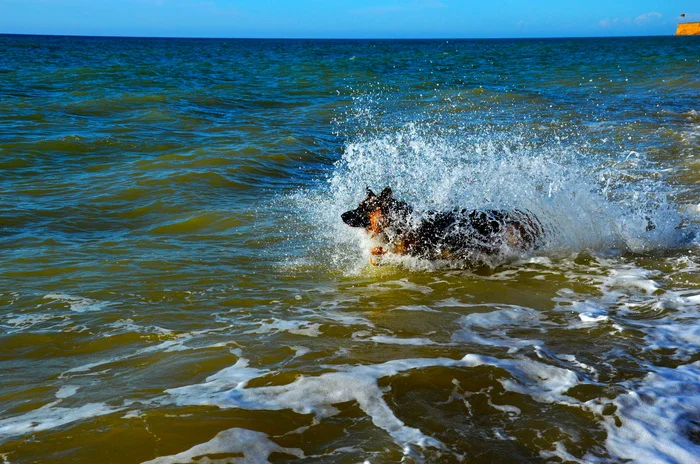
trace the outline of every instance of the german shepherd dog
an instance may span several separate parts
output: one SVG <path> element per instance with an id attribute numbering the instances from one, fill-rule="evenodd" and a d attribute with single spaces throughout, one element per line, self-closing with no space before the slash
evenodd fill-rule
<path id="1" fill-rule="evenodd" d="M 465 260 L 472 263 L 484 261 L 490 257 L 494 257 L 508 250 L 517 252 L 532 251 L 543 243 L 544 231 L 538 219 L 532 215 L 519 210 L 455 210 L 446 212 L 426 211 L 420 218 L 414 217 L 412 208 L 405 202 L 393 198 L 391 189 L 387 186 L 378 196 L 367 187 L 367 196 L 356 209 L 341 214 L 342 221 L 352 227 L 364 228 L 370 237 L 382 244 L 371 249 L 370 263 L 379 265 L 381 255 L 388 253 L 412 256 L 431 260 L 440 259 Z"/>

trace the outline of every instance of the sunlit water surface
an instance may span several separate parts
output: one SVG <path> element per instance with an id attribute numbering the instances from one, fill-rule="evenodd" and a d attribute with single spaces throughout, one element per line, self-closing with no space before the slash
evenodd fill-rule
<path id="1" fill-rule="evenodd" d="M 0 462 L 140 463 L 387 462 L 699 462 L 700 443 L 700 41 L 692 37 L 499 41 L 248 41 L 0 37 Z M 388 256 L 381 267 L 370 266 L 367 238 L 340 222 L 341 213 L 356 206 L 367 186 L 379 190 L 388 185 L 418 212 L 459 208 L 518 208 L 536 214 L 547 232 L 541 249 L 480 266 Z"/>

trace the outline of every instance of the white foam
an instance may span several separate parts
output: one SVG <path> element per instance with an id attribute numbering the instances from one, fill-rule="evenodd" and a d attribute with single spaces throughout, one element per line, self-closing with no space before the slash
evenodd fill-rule
<path id="1" fill-rule="evenodd" d="M 516 441 L 517 437 L 506 435 L 503 429 L 499 428 L 494 428 L 493 430 L 492 428 L 493 435 L 496 439 L 504 441 Z"/>
<path id="2" fill-rule="evenodd" d="M 432 306 L 442 308 L 453 308 L 457 307 L 458 308 L 463 307 L 470 308 L 474 307 L 481 306 L 480 304 L 467 303 L 452 297 L 441 300 L 432 303 Z M 486 304 L 487 307 L 492 305 Z M 470 294 L 465 296 L 470 297 Z"/>
<path id="3" fill-rule="evenodd" d="M 538 323 L 544 317 L 536 310 L 522 306 L 508 305 L 494 305 L 504 309 L 482 313 L 472 313 L 461 318 L 460 323 L 466 326 L 476 326 L 489 329 L 494 329 L 505 326 L 530 326 Z M 473 305 L 475 307 L 482 305 Z M 488 307 L 491 305 L 484 305 Z"/>
<path id="4" fill-rule="evenodd" d="M 188 346 L 184 344 L 199 335 L 215 332 L 221 330 L 225 330 L 225 328 L 198 332 L 191 332 L 173 335 L 171 330 L 163 329 L 162 335 L 167 335 L 177 337 L 173 340 L 166 340 L 160 343 L 142 348 L 125 355 L 108 358 L 74 367 L 60 374 L 59 378 L 70 377 L 74 374 L 79 374 L 87 373 L 98 367 L 122 361 L 143 355 L 158 352 L 174 352 L 215 348 L 224 348 L 236 342 L 222 342 L 197 346 Z M 161 333 L 158 327 L 152 327 L 157 333 Z M 152 333 L 149 328 L 148 333 Z"/>
<path id="5" fill-rule="evenodd" d="M 512 306 L 485 313 L 474 313 L 461 317 L 458 322 L 462 328 L 453 334 L 452 340 L 456 342 L 473 343 L 485 345 L 509 347 L 511 352 L 515 351 L 526 346 L 543 345 L 543 341 L 514 338 L 507 336 L 508 330 L 534 326 L 542 323 L 543 316 L 534 309 L 518 306 Z M 477 332 L 474 327 L 478 327 L 485 330 Z"/>
<path id="6" fill-rule="evenodd" d="M 71 311 L 77 312 L 79 313 L 95 311 L 101 311 L 106 307 L 115 304 L 115 303 L 96 300 L 88 298 L 58 293 L 52 293 L 44 296 L 44 299 L 50 299 L 62 303 L 67 303 Z"/>
<path id="7" fill-rule="evenodd" d="M 418 429 L 406 425 L 396 417 L 383 398 L 384 393 L 378 384 L 378 379 L 411 370 L 435 366 L 455 367 L 462 366 L 470 367 L 489 365 L 505 369 L 512 377 L 499 380 L 506 390 L 527 394 L 539 401 L 577 404 L 575 400 L 564 393 L 579 382 L 573 371 L 537 362 L 527 358 L 515 359 L 501 359 L 470 354 L 459 360 L 443 358 L 424 358 L 396 360 L 374 365 L 344 366 L 333 366 L 339 370 L 311 377 L 302 376 L 287 385 L 246 388 L 247 383 L 252 379 L 264 375 L 265 371 L 249 367 L 247 360 L 241 359 L 235 365 L 207 378 L 205 383 L 167 390 L 169 400 L 179 405 L 212 405 L 224 408 L 240 408 L 252 410 L 275 410 L 290 409 L 301 414 L 313 414 L 319 419 L 337 414 L 334 404 L 353 401 L 369 416 L 374 424 L 388 433 L 396 443 L 410 451 L 411 446 L 444 448 L 443 444 L 435 438 L 426 435 Z"/>
<path id="8" fill-rule="evenodd" d="M 262 371 L 247 367 L 247 361 L 241 360 L 234 366 L 209 377 L 206 383 L 173 389 L 166 391 L 178 405 L 214 405 L 224 408 L 233 408 L 272 410 L 291 409 L 301 414 L 313 413 L 320 418 L 331 416 L 338 412 L 333 404 L 354 400 L 363 411 L 370 416 L 374 424 L 388 432 L 401 447 L 410 445 L 443 447 L 439 441 L 423 434 L 420 430 L 407 426 L 396 417 L 383 399 L 383 391 L 378 387 L 377 379 L 411 369 L 439 365 L 458 365 L 460 361 L 440 358 L 436 359 L 420 359 L 393 361 L 378 365 L 347 367 L 342 371 L 326 373 L 315 377 L 301 377 L 288 385 L 251 388 L 244 388 L 248 381 L 261 375 Z"/>
<path id="9" fill-rule="evenodd" d="M 144 417 L 144 413 L 142 411 L 138 410 L 131 410 L 122 416 L 122 419 L 133 419 L 140 418 Z"/>
<path id="10" fill-rule="evenodd" d="M 411 311 L 426 312 L 430 312 L 435 313 L 440 311 L 433 309 L 426 305 L 402 305 L 390 309 L 387 311 Z"/>
<path id="11" fill-rule="evenodd" d="M 564 311 L 571 311 L 579 313 L 579 319 L 585 323 L 595 323 L 608 321 L 610 318 L 606 307 L 594 301 L 587 300 L 585 301 L 574 301 L 571 305 L 558 307 L 559 310 Z"/>
<path id="12" fill-rule="evenodd" d="M 534 361 L 528 358 L 512 359 L 502 359 L 472 354 L 467 354 L 462 361 L 468 366 L 490 365 L 507 370 L 518 382 L 508 379 L 499 379 L 500 382 L 506 390 L 527 395 L 540 402 L 551 403 L 575 404 L 578 402 L 565 394 L 570 389 L 579 384 L 578 377 L 574 371 Z"/>
<path id="13" fill-rule="evenodd" d="M 583 464 L 589 464 L 593 462 L 600 462 L 600 460 L 592 456 L 587 456 L 583 459 L 579 459 L 574 456 L 568 452 L 565 446 L 561 441 L 554 442 L 555 450 L 543 450 L 539 452 L 540 456 L 546 459 L 551 460 L 551 458 L 558 458 L 562 462 L 568 463 L 569 462 L 573 462 Z"/>
<path id="14" fill-rule="evenodd" d="M 367 288 L 376 291 L 394 291 L 398 289 L 418 292 L 424 294 L 428 294 L 433 292 L 433 289 L 427 286 L 414 283 L 406 279 L 398 279 L 400 280 L 395 280 L 373 283 L 367 286 Z"/>
<path id="15" fill-rule="evenodd" d="M 700 420 L 700 361 L 673 369 L 667 368 L 656 368 L 640 382 L 635 382 L 630 391 L 617 397 L 613 402 L 617 407 L 616 415 L 622 424 L 617 426 L 613 417 L 605 416 L 608 436 L 606 442 L 607 450 L 615 456 L 636 462 L 687 463 L 697 462 L 700 455 L 700 446 L 689 437 L 693 430 L 697 433 Z"/>
<path id="16" fill-rule="evenodd" d="M 244 333 L 255 334 L 263 334 L 283 332 L 310 337 L 318 337 L 321 333 L 320 329 L 321 324 L 298 320 L 284 320 L 273 318 L 267 322 L 262 322 L 259 328 L 248 331 Z"/>
<path id="17" fill-rule="evenodd" d="M 578 360 L 575 355 L 567 354 L 554 354 L 546 350 L 540 346 L 536 346 L 536 352 L 541 358 L 548 357 L 565 361 L 586 371 L 593 375 L 594 380 L 597 380 L 598 375 L 598 371 L 593 367 L 589 365 Z M 546 357 L 541 355 L 546 354 Z"/>
<path id="18" fill-rule="evenodd" d="M 572 310 L 579 313 L 580 320 L 591 323 L 615 320 L 614 327 L 621 332 L 627 328 L 642 331 L 645 345 L 641 347 L 643 351 L 666 349 L 674 352 L 667 357 L 683 360 L 691 359 L 700 349 L 700 315 L 697 311 L 698 305 L 695 300 L 694 290 L 668 290 L 650 278 L 659 272 L 625 265 L 621 266 L 612 260 L 604 260 L 604 264 L 613 268 L 597 284 L 604 295 L 597 300 L 573 301 L 571 305 L 559 306 L 560 310 Z M 695 266 L 689 259 L 674 260 L 680 272 L 685 272 Z M 651 310 L 657 312 L 653 317 L 639 317 Z M 558 301 L 566 301 L 577 297 L 573 293 Z M 609 317 L 610 308 L 614 308 L 614 318 Z M 663 312 L 666 316 L 658 317 Z"/>
<path id="19" fill-rule="evenodd" d="M 311 349 L 307 347 L 303 346 L 290 346 L 289 348 L 293 350 L 294 352 L 294 358 L 303 357 L 303 356 L 311 351 Z"/>
<path id="20" fill-rule="evenodd" d="M 102 360 L 91 363 L 87 363 L 67 370 L 59 375 L 59 378 L 71 377 L 75 374 L 81 374 L 85 373 L 90 372 L 93 368 L 101 366 L 124 359 L 127 359 L 127 357 L 116 357 Z"/>
<path id="21" fill-rule="evenodd" d="M 255 368 L 248 367 L 248 360 L 244 358 L 240 358 L 234 365 L 224 369 L 211 376 L 207 377 L 205 383 L 168 390 L 166 392 L 176 396 L 177 401 L 187 400 L 181 404 L 208 405 L 213 404 L 226 407 L 218 402 L 222 393 L 230 389 L 243 388 L 249 380 L 265 375 L 267 371 Z"/>
<path id="22" fill-rule="evenodd" d="M 608 322 L 618 333 L 631 329 L 642 332 L 645 343 L 640 348 L 644 351 L 665 349 L 673 352 L 663 353 L 666 357 L 687 361 L 700 350 L 700 315 L 696 298 L 696 289 L 667 289 L 651 278 L 660 274 L 658 270 L 649 270 L 632 266 L 613 259 L 600 259 L 602 265 L 607 271 L 607 275 L 589 277 L 589 282 L 600 290 L 602 297 L 577 301 L 582 297 L 572 292 L 559 291 L 556 300 L 559 304 L 556 309 L 563 312 L 576 312 L 584 324 L 596 324 Z M 684 274 L 695 269 L 695 264 L 686 257 L 669 259 L 674 268 L 670 275 L 672 279 L 674 273 Z M 572 323 L 571 328 L 578 327 Z M 577 278 L 573 273 L 571 278 Z"/>
<path id="23" fill-rule="evenodd" d="M 665 319 L 669 323 L 649 324 L 645 324 L 646 328 L 642 329 L 645 333 L 644 338 L 648 344 L 644 350 L 672 349 L 676 351 L 673 357 L 681 359 L 687 359 L 697 354 L 700 350 L 700 322 L 696 319 L 684 324 L 680 321 L 672 321 Z"/>
<path id="24" fill-rule="evenodd" d="M 182 464 L 187 463 L 210 464 L 229 464 L 233 463 L 244 464 L 268 464 L 271 453 L 280 453 L 293 456 L 300 459 L 305 457 L 303 451 L 297 448 L 288 448 L 282 447 L 270 440 L 267 434 L 242 428 L 233 428 L 219 433 L 209 441 L 195 446 L 175 455 L 160 457 L 147 461 L 141 464 Z M 222 457 L 210 457 L 206 456 L 230 455 Z"/>
<path id="25" fill-rule="evenodd" d="M 592 323 L 599 322 L 608 321 L 609 317 L 605 314 L 601 313 L 590 312 L 587 312 L 579 314 L 579 318 L 580 318 L 582 322 L 594 322 Z"/>
<path id="26" fill-rule="evenodd" d="M 650 294 L 660 289 L 658 283 L 648 278 L 650 273 L 650 271 L 638 268 L 629 268 L 627 269 L 614 269 L 610 271 L 610 276 L 605 280 L 605 285 L 611 287 L 633 288 L 640 289 Z"/>
<path id="27" fill-rule="evenodd" d="M 62 400 L 58 400 L 21 415 L 0 419 L 0 437 L 8 437 L 21 435 L 51 429 L 75 422 L 119 411 L 119 408 L 111 407 L 104 403 L 89 403 L 76 408 L 67 408 L 55 406 Z"/>
<path id="28" fill-rule="evenodd" d="M 167 335 L 173 333 L 172 330 L 164 328 L 158 326 L 144 325 L 137 324 L 133 319 L 127 318 L 123 319 L 120 319 L 114 322 L 104 325 L 107 327 L 117 329 L 117 333 L 131 332 Z M 104 334 L 108 336 L 108 333 Z"/>
<path id="29" fill-rule="evenodd" d="M 73 385 L 65 385 L 60 388 L 55 394 L 56 398 L 63 399 L 75 395 L 80 388 L 79 386 Z"/>
<path id="30" fill-rule="evenodd" d="M 334 324 L 340 324 L 348 326 L 358 325 L 373 326 L 374 324 L 370 321 L 360 316 L 337 311 L 321 310 L 322 311 L 314 310 L 309 312 L 311 317 L 328 321 Z"/>
<path id="31" fill-rule="evenodd" d="M 512 405 L 499 405 L 493 403 L 490 397 L 487 402 L 491 407 L 495 409 L 513 416 L 520 416 L 521 412 L 520 408 Z"/>
<path id="32" fill-rule="evenodd" d="M 374 342 L 384 344 L 407 345 L 425 346 L 426 345 L 434 345 L 437 343 L 427 338 L 400 338 L 388 336 L 375 335 L 368 339 Z"/>
<path id="33" fill-rule="evenodd" d="M 26 330 L 48 321 L 57 320 L 67 323 L 67 316 L 62 316 L 51 314 L 37 313 L 39 314 L 9 314 L 5 316 L 4 325 L 6 325 L 6 330 L 11 333 Z"/>

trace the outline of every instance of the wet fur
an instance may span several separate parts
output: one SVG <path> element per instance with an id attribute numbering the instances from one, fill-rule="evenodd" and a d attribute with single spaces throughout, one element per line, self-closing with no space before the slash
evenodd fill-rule
<path id="1" fill-rule="evenodd" d="M 367 188 L 367 196 L 356 209 L 345 212 L 341 217 L 344 222 L 352 227 L 364 228 L 370 236 L 382 244 L 372 249 L 372 255 L 377 256 L 388 252 L 428 259 L 457 259 L 474 261 L 484 257 L 495 256 L 506 248 L 517 251 L 526 251 L 536 249 L 543 242 L 544 234 L 541 224 L 533 215 L 517 210 L 455 210 L 446 212 L 428 211 L 419 218 L 414 217 L 412 208 L 405 202 L 394 199 L 391 190 L 388 186 L 378 196 Z"/>

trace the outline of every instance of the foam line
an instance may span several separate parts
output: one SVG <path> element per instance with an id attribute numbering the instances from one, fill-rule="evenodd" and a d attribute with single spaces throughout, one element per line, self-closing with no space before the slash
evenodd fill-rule
<path id="1" fill-rule="evenodd" d="M 403 338 L 387 336 L 379 335 L 375 335 L 368 339 L 374 342 L 384 344 L 407 345 L 421 346 L 432 345 L 436 345 L 437 343 L 427 338 Z"/>
<path id="2" fill-rule="evenodd" d="M 406 425 L 396 417 L 383 398 L 383 391 L 379 388 L 378 379 L 414 369 L 438 366 L 451 367 L 489 365 L 506 369 L 516 380 L 502 378 L 501 382 L 507 390 L 527 394 L 540 401 L 573 403 L 573 399 L 565 396 L 564 392 L 578 383 L 577 375 L 569 370 L 548 365 L 524 358 L 515 360 L 503 360 L 491 357 L 469 354 L 458 360 L 443 358 L 424 358 L 395 360 L 375 365 L 343 366 L 337 371 L 310 377 L 300 377 L 288 385 L 245 388 L 248 381 L 265 373 L 249 366 L 245 359 L 240 359 L 235 365 L 209 377 L 205 383 L 167 390 L 171 400 L 179 405 L 212 405 L 224 408 L 240 408 L 252 410 L 277 410 L 290 409 L 300 414 L 314 414 L 318 419 L 338 414 L 334 404 L 353 401 L 368 415 L 376 426 L 386 431 L 397 444 L 407 449 L 411 446 L 445 448 L 438 439 L 427 436 L 417 429 Z"/>
<path id="3" fill-rule="evenodd" d="M 175 464 L 194 463 L 205 464 L 268 464 L 271 453 L 280 453 L 300 458 L 305 458 L 303 451 L 297 448 L 288 448 L 282 447 L 270 440 L 265 433 L 239 428 L 232 428 L 219 433 L 209 441 L 195 446 L 178 454 L 160 457 L 147 461 L 141 464 Z M 237 456 L 227 456 L 219 458 L 205 458 L 209 455 L 227 455 L 239 455 Z"/>
<path id="4" fill-rule="evenodd" d="M 11 417 L 0 420 L 0 440 L 11 437 L 55 428 L 78 421 L 92 418 L 108 414 L 121 410 L 110 406 L 104 403 L 91 403 L 75 408 L 55 407 L 61 402 L 59 400 L 21 415 Z"/>

